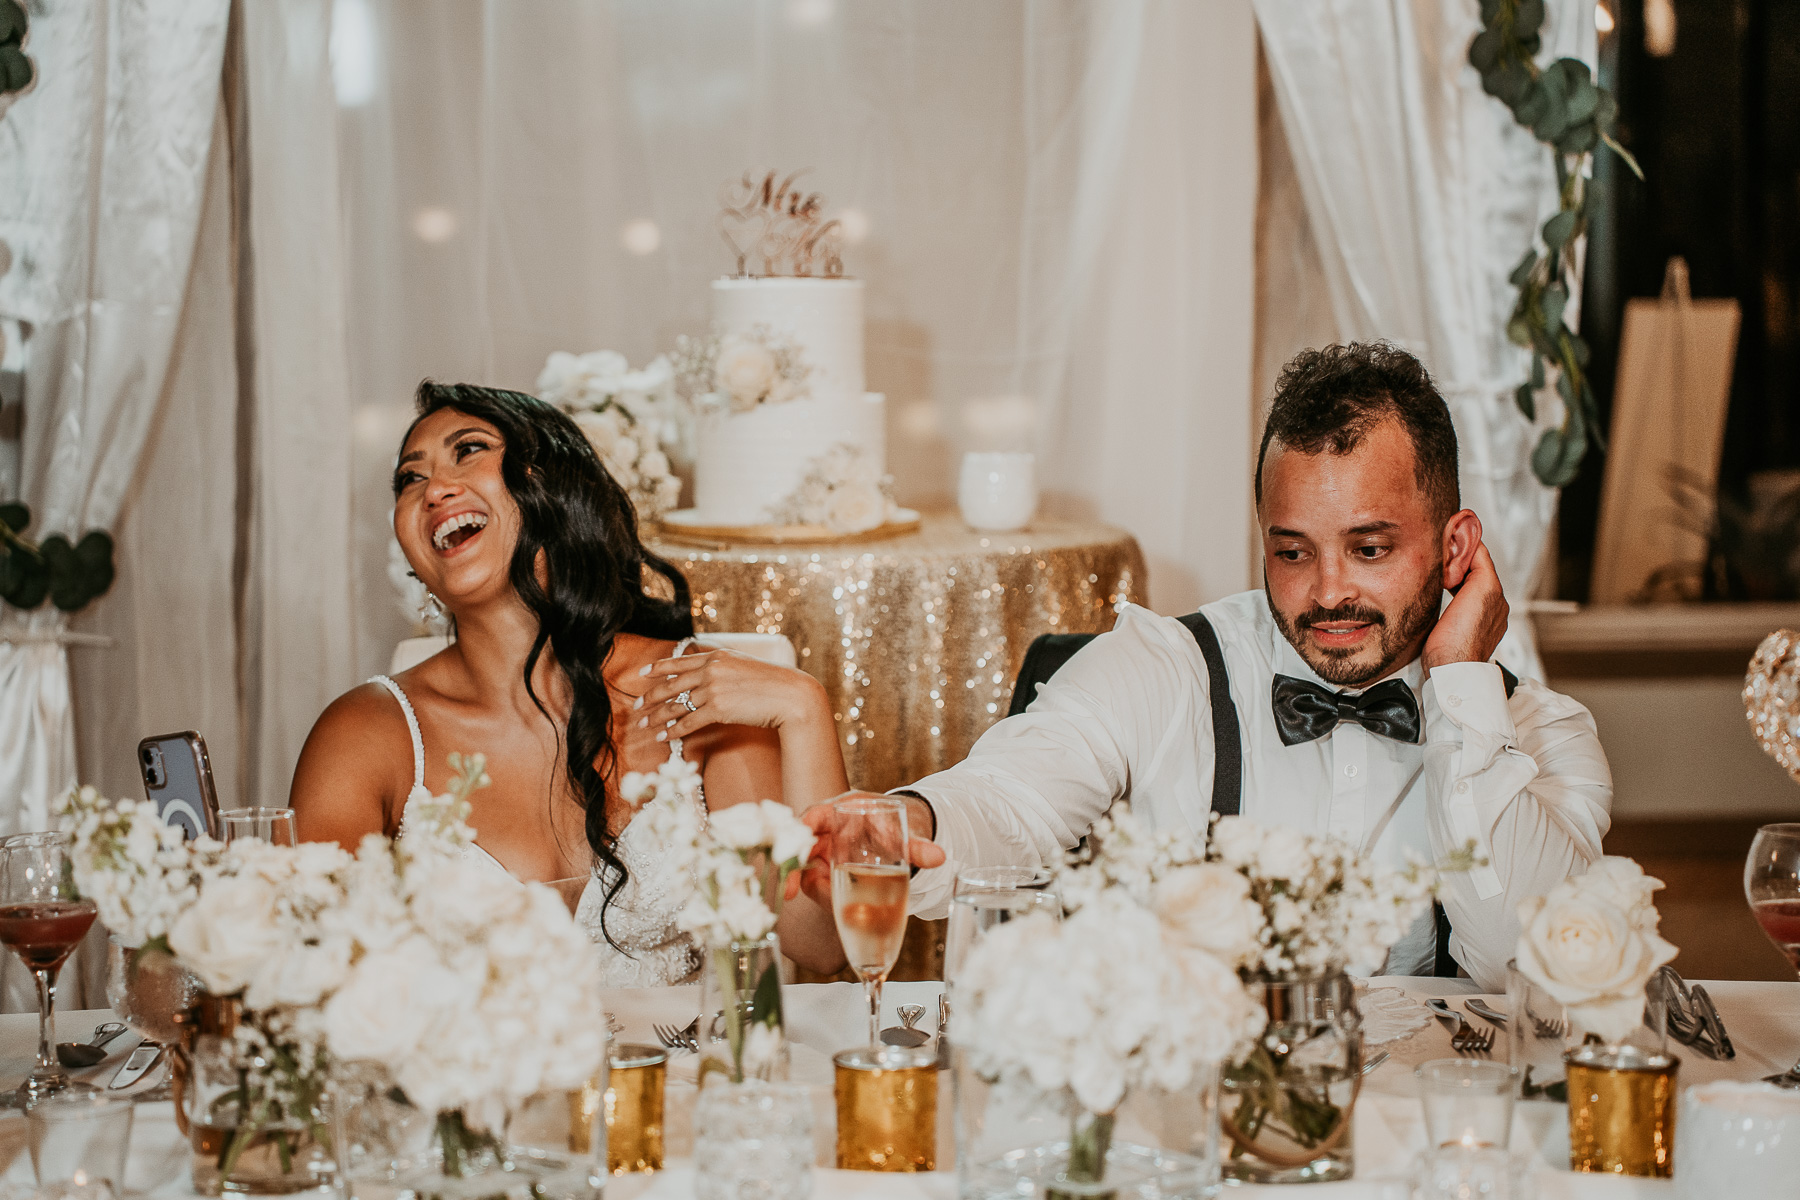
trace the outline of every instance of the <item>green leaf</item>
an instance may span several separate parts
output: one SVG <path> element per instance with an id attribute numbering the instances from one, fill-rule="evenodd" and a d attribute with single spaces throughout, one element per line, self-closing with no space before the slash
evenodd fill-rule
<path id="1" fill-rule="evenodd" d="M 1567 433 L 1556 429 L 1546 430 L 1532 456 L 1533 473 L 1545 485 L 1558 488 L 1565 487 L 1574 480 L 1586 451 L 1585 436 L 1578 426 L 1572 426 Z"/>
<path id="2" fill-rule="evenodd" d="M 1545 17 L 1545 6 L 1542 0 L 1522 0 L 1515 10 L 1513 25 L 1515 36 L 1535 35 L 1541 28 Z"/>
<path id="3" fill-rule="evenodd" d="M 1509 62 L 1493 75 L 1494 87 L 1489 90 L 1511 108 L 1515 108 L 1531 89 L 1534 81 L 1528 69 L 1521 63 Z"/>
<path id="4" fill-rule="evenodd" d="M 49 591 L 50 575 L 42 559 L 15 552 L 8 556 L 14 568 L 13 585 L 7 594 L 0 595 L 6 602 L 18 608 L 27 610 L 36 608 L 42 603 Z"/>
<path id="5" fill-rule="evenodd" d="M 1556 140 L 1556 149 L 1566 155 L 1584 155 L 1593 151 L 1599 142 L 1599 131 L 1591 119 L 1569 126 Z"/>
<path id="6" fill-rule="evenodd" d="M 14 93 L 22 91 L 29 87 L 34 77 L 34 69 L 30 58 L 14 45 L 0 46 L 0 93 Z"/>
<path id="7" fill-rule="evenodd" d="M 1542 120 L 1552 101 L 1548 92 L 1539 83 L 1534 82 L 1526 90 L 1513 110 L 1516 121 L 1524 126 L 1534 126 Z"/>
<path id="8" fill-rule="evenodd" d="M 1538 261 L 1538 254 L 1535 248 L 1530 248 L 1514 269 L 1509 277 L 1509 282 L 1516 288 L 1524 287 Z"/>
<path id="9" fill-rule="evenodd" d="M 1564 210 L 1551 217 L 1544 225 L 1542 235 L 1546 245 L 1553 253 L 1559 252 L 1567 245 L 1575 231 L 1577 213 L 1571 210 Z"/>
<path id="10" fill-rule="evenodd" d="M 1557 375 L 1556 390 L 1563 400 L 1566 408 L 1570 410 L 1570 416 L 1565 418 L 1565 423 L 1572 419 L 1579 420 L 1579 414 L 1574 412 L 1576 404 L 1576 400 L 1570 375 L 1566 370 Z"/>
<path id="11" fill-rule="evenodd" d="M 1580 366 L 1585 369 L 1588 364 L 1590 356 L 1589 347 L 1583 338 L 1571 332 L 1568 335 L 1576 362 Z"/>
<path id="12" fill-rule="evenodd" d="M 1569 94 L 1567 107 L 1571 122 L 1586 121 L 1594 116 L 1598 107 L 1599 92 L 1584 71 L 1583 75 L 1574 81 Z"/>
<path id="13" fill-rule="evenodd" d="M 1618 117 L 1618 103 L 1612 92 L 1603 88 L 1597 88 L 1597 98 L 1594 119 L 1597 126 L 1604 132 L 1610 132 Z"/>
<path id="14" fill-rule="evenodd" d="M 1533 343 L 1533 335 L 1529 322 L 1525 316 L 1516 312 L 1508 321 L 1507 334 L 1509 340 L 1522 347 L 1530 347 Z"/>
<path id="15" fill-rule="evenodd" d="M 1561 325 L 1569 294 L 1563 284 L 1549 284 L 1544 290 L 1539 303 L 1545 327 L 1553 332 Z"/>
<path id="16" fill-rule="evenodd" d="M 1535 397 L 1533 388 L 1530 382 L 1519 386 L 1515 394 L 1516 403 L 1519 409 L 1528 420 L 1535 421 L 1536 417 Z"/>
<path id="17" fill-rule="evenodd" d="M 1545 373 L 1544 360 L 1534 355 L 1531 366 L 1530 383 L 1534 389 L 1543 387 L 1545 383 Z"/>
<path id="18" fill-rule="evenodd" d="M 111 565 L 114 548 L 113 540 L 106 532 L 99 530 L 92 530 L 81 538 L 74 548 L 75 557 L 85 566 L 102 565 Z"/>
<path id="19" fill-rule="evenodd" d="M 771 964 L 763 973 L 757 984 L 752 1001 L 752 1020 L 772 1026 L 779 1022 L 781 1009 L 781 996 L 778 964 Z"/>
<path id="20" fill-rule="evenodd" d="M 15 0 L 0 0 L 0 43 L 17 43 L 22 41 L 27 30 L 28 22 L 27 15 L 22 5 Z"/>
<path id="21" fill-rule="evenodd" d="M 1502 45 L 1502 40 L 1497 30 L 1487 29 L 1473 39 L 1470 45 L 1468 59 L 1470 63 L 1479 73 L 1486 75 L 1498 64 Z"/>
<path id="22" fill-rule="evenodd" d="M 0 523 L 3 523 L 15 533 L 23 533 L 30 525 L 30 510 L 25 504 L 17 502 L 0 504 Z"/>

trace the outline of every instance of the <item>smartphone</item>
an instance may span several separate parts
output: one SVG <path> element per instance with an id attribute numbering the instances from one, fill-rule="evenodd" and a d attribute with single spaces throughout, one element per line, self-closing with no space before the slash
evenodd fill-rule
<path id="1" fill-rule="evenodd" d="M 182 829 L 188 841 L 203 835 L 217 836 L 219 807 L 212 773 L 204 740 L 196 731 L 147 737 L 138 744 L 138 761 L 147 799 L 155 805 L 164 822 Z"/>

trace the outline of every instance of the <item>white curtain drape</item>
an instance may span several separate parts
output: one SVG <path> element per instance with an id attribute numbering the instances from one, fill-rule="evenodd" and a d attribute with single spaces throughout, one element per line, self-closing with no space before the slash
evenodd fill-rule
<path id="1" fill-rule="evenodd" d="M 12 267 L 0 280 L 0 316 L 27 322 L 19 489 L 34 514 L 33 534 L 114 529 L 131 491 L 161 397 L 193 261 L 219 104 L 219 79 L 228 15 L 226 0 L 149 4 L 120 0 L 32 5 L 29 50 L 37 62 L 38 83 L 0 119 L 0 168 L 12 184 L 0 194 L 0 236 L 11 249 Z M 77 779 L 76 747 L 63 617 L 47 606 L 28 615 L 8 614 L 0 663 L 0 832 L 47 827 L 49 800 Z M 9 1000 L 16 1003 L 27 984 L 10 960 L 3 975 Z M 66 993 L 71 1003 L 82 1000 L 79 972 Z"/>
<path id="2" fill-rule="evenodd" d="M 529 388 L 551 350 L 618 349 L 638 365 L 709 322 L 709 281 L 733 267 L 713 225 L 720 185 L 751 168 L 811 169 L 804 182 L 857 220 L 846 269 L 867 281 L 868 379 L 889 401 L 889 467 L 903 503 L 949 501 L 964 448 L 1035 448 L 1052 508 L 1111 520 L 1136 532 L 1150 559 L 1154 603 L 1173 612 L 1250 585 L 1249 441 L 1256 149 L 1255 32 L 1248 0 L 1011 0 L 1004 2 L 841 0 L 625 0 L 583 5 L 464 0 L 428 5 L 336 0 L 334 60 L 339 101 L 353 415 L 360 674 L 376 670 L 408 627 L 385 576 L 391 460 L 422 376 Z"/>
<path id="3" fill-rule="evenodd" d="M 1518 673 L 1542 677 L 1525 608 L 1555 509 L 1555 492 L 1537 482 L 1528 464 L 1542 426 L 1561 418 L 1554 396 L 1541 397 L 1536 427 L 1516 411 L 1510 392 L 1526 377 L 1528 358 L 1503 333 L 1515 294 L 1506 277 L 1558 203 L 1550 154 L 1498 101 L 1484 94 L 1465 54 L 1480 25 L 1477 0 L 1254 0 L 1279 112 L 1339 338 L 1392 340 L 1421 356 L 1438 382 L 1458 428 L 1464 503 L 1477 512 L 1515 615 L 1500 654 Z M 1595 59 L 1594 7 L 1585 0 L 1552 0 L 1544 30 L 1544 56 Z M 1283 338 L 1279 321 L 1264 329 L 1265 344 Z"/>

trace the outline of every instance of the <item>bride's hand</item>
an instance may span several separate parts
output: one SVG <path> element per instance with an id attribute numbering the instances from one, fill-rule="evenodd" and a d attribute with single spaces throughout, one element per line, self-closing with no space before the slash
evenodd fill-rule
<path id="1" fill-rule="evenodd" d="M 653 662 L 640 672 L 657 681 L 637 702 L 638 727 L 656 730 L 656 741 L 685 737 L 711 724 L 730 724 L 779 729 L 794 725 L 823 722 L 828 728 L 833 720 L 824 686 L 805 672 L 725 650 L 712 650 Z"/>

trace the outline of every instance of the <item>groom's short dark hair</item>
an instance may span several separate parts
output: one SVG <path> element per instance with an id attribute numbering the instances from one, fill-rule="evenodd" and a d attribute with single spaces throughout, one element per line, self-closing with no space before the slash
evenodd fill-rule
<path id="1" fill-rule="evenodd" d="M 1441 520 L 1460 509 L 1457 439 L 1449 411 L 1421 361 L 1405 351 L 1385 342 L 1359 342 L 1302 351 L 1285 365 L 1277 383 L 1264 431 L 1256 469 L 1255 496 L 1259 506 L 1262 498 L 1262 472 L 1271 441 L 1309 456 L 1325 452 L 1340 455 L 1353 451 L 1372 427 L 1385 419 L 1397 419 L 1408 432 L 1414 449 L 1416 482 Z"/>

